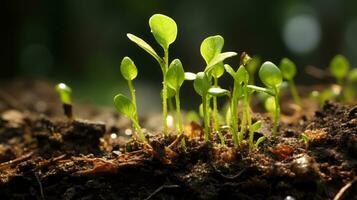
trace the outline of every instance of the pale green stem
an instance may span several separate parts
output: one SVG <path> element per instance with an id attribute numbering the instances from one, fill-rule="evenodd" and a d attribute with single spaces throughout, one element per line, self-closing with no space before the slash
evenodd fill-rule
<path id="1" fill-rule="evenodd" d="M 218 115 L 217 106 L 217 97 L 215 96 L 213 96 L 213 122 L 215 130 L 216 131 L 220 130 L 219 129 Z M 214 77 L 214 87 L 218 87 L 218 78 Z"/>
<path id="2" fill-rule="evenodd" d="M 244 137 L 245 132 L 246 130 L 247 118 L 245 110 L 245 104 L 243 100 L 242 118 L 242 119 L 240 127 L 240 131 L 238 136 L 238 140 L 240 144 L 241 143 Z"/>
<path id="3" fill-rule="evenodd" d="M 133 119 L 132 121 L 133 125 L 138 133 L 139 133 L 140 139 L 143 140 L 141 141 L 145 143 L 147 142 L 146 139 L 145 135 L 143 133 L 141 128 L 139 124 L 136 120 Z"/>
<path id="4" fill-rule="evenodd" d="M 162 95 L 163 113 L 163 131 L 164 135 L 167 135 L 168 133 L 167 116 L 167 88 L 166 77 L 166 73 L 168 69 L 168 49 L 164 49 L 164 66 L 162 67 L 163 71 L 163 83 L 162 81 L 163 86 Z"/>
<path id="5" fill-rule="evenodd" d="M 275 110 L 273 126 L 273 137 L 274 139 L 277 135 L 277 133 L 280 117 L 280 110 L 279 97 L 280 95 L 279 88 L 274 87 L 276 88 L 274 88 L 275 93 L 274 97 L 275 101 Z"/>
<path id="6" fill-rule="evenodd" d="M 239 144 L 238 137 L 238 99 L 237 94 L 238 96 L 238 89 L 239 85 L 235 80 L 234 84 L 233 93 L 231 101 L 231 110 L 232 128 L 232 133 L 234 144 L 237 145 Z"/>
<path id="7" fill-rule="evenodd" d="M 179 134 L 182 134 L 183 133 L 183 129 L 182 118 L 180 108 L 180 102 L 179 91 L 176 91 L 175 99 L 176 105 L 176 109 L 178 124 L 178 128 Z"/>
<path id="8" fill-rule="evenodd" d="M 128 85 L 131 95 L 132 101 L 134 105 L 135 111 L 135 117 L 136 121 L 138 121 L 138 117 L 137 106 L 136 97 L 135 90 L 134 88 L 131 80 L 128 80 Z"/>
<path id="9" fill-rule="evenodd" d="M 295 83 L 293 79 L 292 79 L 288 81 L 290 88 L 292 96 L 296 104 L 300 106 L 302 105 L 301 102 L 301 100 L 296 87 Z"/>
<path id="10" fill-rule="evenodd" d="M 207 106 L 208 108 L 207 103 L 207 95 L 203 95 L 202 98 L 203 109 L 204 121 L 204 135 L 205 141 L 209 141 L 209 116 L 207 115 L 210 115 L 206 112 L 208 112 Z"/>
<path id="11" fill-rule="evenodd" d="M 246 102 L 246 111 L 247 121 L 249 129 L 249 147 L 251 150 L 254 146 L 253 139 L 254 141 L 254 132 L 253 132 L 251 127 L 252 125 L 252 120 L 251 116 L 250 103 L 249 105 L 250 99 L 249 92 L 246 92 L 246 96 L 247 96 L 245 100 Z"/>

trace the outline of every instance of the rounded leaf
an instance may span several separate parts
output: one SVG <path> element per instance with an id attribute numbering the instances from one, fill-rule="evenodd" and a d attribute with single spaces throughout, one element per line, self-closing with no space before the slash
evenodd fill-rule
<path id="1" fill-rule="evenodd" d="M 205 38 L 201 44 L 200 49 L 200 51 L 202 56 L 207 64 L 217 55 L 220 53 L 221 53 L 224 43 L 224 39 L 223 37 L 219 35 L 214 35 L 216 36 L 212 36 Z"/>
<path id="2" fill-rule="evenodd" d="M 226 52 L 218 54 L 210 61 L 205 70 L 206 73 L 210 73 L 213 68 L 216 64 L 218 64 L 222 62 L 226 59 L 230 57 L 236 56 L 238 54 L 235 52 Z"/>
<path id="3" fill-rule="evenodd" d="M 208 92 L 210 95 L 218 97 L 221 96 L 225 96 L 225 95 L 229 96 L 230 95 L 230 91 L 228 91 L 228 90 L 217 87 L 213 87 L 209 89 Z"/>
<path id="4" fill-rule="evenodd" d="M 151 31 L 154 36 L 156 40 L 164 49 L 168 49 L 169 45 L 173 43 L 176 39 L 177 35 L 177 26 L 175 21 L 171 18 L 167 16 L 160 14 L 154 14 L 149 20 L 149 25 L 151 29 Z"/>
<path id="5" fill-rule="evenodd" d="M 348 79 L 350 82 L 354 82 L 357 81 L 357 68 L 352 69 L 349 73 L 348 78 Z"/>
<path id="6" fill-rule="evenodd" d="M 137 69 L 133 61 L 128 57 L 124 57 L 121 62 L 120 68 L 122 76 L 127 80 L 130 81 L 136 78 L 136 77 L 138 73 Z"/>
<path id="7" fill-rule="evenodd" d="M 168 86 L 177 92 L 179 90 L 185 79 L 185 74 L 181 61 L 178 59 L 174 59 L 171 63 L 167 72 L 166 73 L 166 79 Z"/>
<path id="8" fill-rule="evenodd" d="M 239 82 L 239 83 L 243 83 L 242 82 L 246 84 L 248 84 L 249 78 L 249 74 L 248 72 L 242 64 L 238 69 L 235 75 L 235 80 Z"/>
<path id="9" fill-rule="evenodd" d="M 191 80 L 191 81 L 196 79 L 196 74 L 191 72 L 185 72 L 185 80 Z"/>
<path id="10" fill-rule="evenodd" d="M 173 98 L 175 96 L 176 92 L 175 90 L 169 87 L 167 87 L 167 98 Z"/>
<path id="11" fill-rule="evenodd" d="M 214 66 L 213 67 L 212 72 L 211 70 L 211 75 L 216 78 L 217 78 L 221 77 L 224 73 L 224 71 L 225 71 L 223 62 L 219 63 Z"/>
<path id="12" fill-rule="evenodd" d="M 349 68 L 350 65 L 347 59 L 342 55 L 336 55 L 331 61 L 330 66 L 330 70 L 333 76 L 340 79 L 345 77 L 347 75 Z"/>
<path id="13" fill-rule="evenodd" d="M 268 61 L 263 63 L 259 71 L 259 76 L 262 82 L 268 87 L 274 88 L 279 86 L 282 82 L 282 75 L 280 70 L 276 65 L 271 62 Z"/>
<path id="14" fill-rule="evenodd" d="M 208 91 L 211 86 L 210 80 L 204 72 L 199 72 L 198 74 L 197 72 L 196 79 L 194 81 L 194 88 L 197 93 L 201 96 L 206 96 L 206 95 Z"/>
<path id="15" fill-rule="evenodd" d="M 114 103 L 115 107 L 119 113 L 120 113 L 126 116 L 132 120 L 135 120 L 135 107 L 131 100 L 125 96 L 121 94 L 119 94 L 114 97 Z"/>
<path id="16" fill-rule="evenodd" d="M 295 77 L 296 73 L 296 66 L 291 60 L 287 58 L 283 58 L 280 63 L 280 66 L 279 66 L 283 77 L 287 80 L 291 80 Z"/>
<path id="17" fill-rule="evenodd" d="M 259 57 L 256 56 L 255 55 L 247 65 L 246 68 L 249 73 L 254 74 L 256 71 L 260 63 L 261 62 Z"/>
<path id="18" fill-rule="evenodd" d="M 264 103 L 264 106 L 267 111 L 271 113 L 274 113 L 276 108 L 275 102 L 275 98 L 272 96 L 271 96 L 267 98 Z"/>
<path id="19" fill-rule="evenodd" d="M 72 91 L 71 88 L 64 83 L 61 83 L 57 84 L 55 88 L 56 90 L 59 94 L 61 102 L 65 104 L 71 104 L 71 95 Z"/>

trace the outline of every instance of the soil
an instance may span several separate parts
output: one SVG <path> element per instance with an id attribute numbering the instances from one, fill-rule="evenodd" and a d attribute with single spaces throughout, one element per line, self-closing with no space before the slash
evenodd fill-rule
<path id="1" fill-rule="evenodd" d="M 265 140 L 258 149 L 250 151 L 245 143 L 238 147 L 234 147 L 230 135 L 224 132 L 228 145 L 224 147 L 220 146 L 216 137 L 210 142 L 205 142 L 202 137 L 202 128 L 197 124 L 193 123 L 186 125 L 186 148 L 183 148 L 175 134 L 165 137 L 160 133 L 147 132 L 149 144 L 145 145 L 135 140 L 130 140 L 125 133 L 130 126 L 129 122 L 115 113 L 114 109 L 105 109 L 84 105 L 74 105 L 75 115 L 91 120 L 82 120 L 77 117 L 73 120 L 66 119 L 62 114 L 61 106 L 52 90 L 52 85 L 42 81 L 15 81 L 16 84 L 5 85 L 0 90 L 0 199 L 39 199 L 43 200 L 62 199 L 69 200 L 80 199 L 84 200 L 137 199 L 281 199 L 289 200 L 296 199 L 357 199 L 357 105 L 345 105 L 329 102 L 315 112 L 315 106 L 309 106 L 298 114 L 283 117 L 276 140 Z M 271 131 L 271 122 L 267 116 L 262 114 L 254 114 L 253 120 L 263 120 L 263 127 L 254 134 L 258 137 L 264 135 L 269 136 Z M 311 138 L 307 145 L 300 137 L 303 133 Z M 313 105 L 306 99 L 306 105 Z M 147 121 L 142 119 L 143 125 Z"/>

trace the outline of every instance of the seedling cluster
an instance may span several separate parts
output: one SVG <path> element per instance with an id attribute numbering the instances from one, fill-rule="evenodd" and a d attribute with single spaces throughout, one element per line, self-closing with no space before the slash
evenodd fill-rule
<path id="1" fill-rule="evenodd" d="M 237 52 L 222 52 L 224 44 L 224 38 L 219 35 L 210 36 L 203 40 L 200 47 L 200 52 L 206 64 L 199 73 L 185 72 L 182 62 L 177 58 L 170 61 L 169 56 L 169 47 L 176 40 L 178 28 L 175 21 L 169 17 L 161 14 L 155 14 L 149 20 L 150 29 L 156 41 L 163 49 L 163 56 L 159 56 L 153 48 L 142 39 L 132 34 L 127 34 L 128 38 L 148 53 L 156 60 L 162 71 L 162 87 L 163 133 L 166 137 L 169 132 L 167 121 L 169 104 L 174 107 L 170 102 L 175 101 L 176 121 L 177 133 L 180 139 L 184 132 L 180 100 L 180 89 L 185 81 L 193 81 L 193 88 L 201 98 L 200 113 L 203 118 L 204 134 L 205 141 L 211 141 L 216 133 L 222 146 L 226 145 L 227 134 L 231 135 L 234 145 L 241 145 L 243 141 L 247 141 L 250 149 L 257 148 L 267 137 L 274 139 L 278 133 L 281 109 L 280 104 L 281 87 L 284 78 L 287 82 L 296 105 L 303 106 L 294 81 L 297 71 L 295 64 L 287 58 L 283 58 L 278 68 L 274 63 L 267 61 L 260 65 L 260 59 L 256 57 L 251 58 L 248 54 L 242 52 L 239 67 L 233 67 L 224 63 L 226 59 L 237 55 Z M 131 97 L 119 94 L 114 97 L 114 104 L 117 111 L 130 119 L 135 130 L 133 136 L 146 143 L 147 139 L 141 128 L 137 111 L 136 96 L 133 81 L 138 76 L 138 70 L 134 62 L 128 57 L 123 57 L 120 66 L 120 71 L 123 77 L 127 82 Z M 273 116 L 273 127 L 271 136 L 263 136 L 254 141 L 254 133 L 262 127 L 262 121 L 253 121 L 250 103 L 253 92 L 258 92 L 266 95 L 265 107 Z M 337 55 L 331 62 L 330 67 L 331 73 L 336 79 L 338 84 L 344 88 L 343 99 L 350 98 L 348 91 L 354 91 L 353 82 L 357 81 L 357 69 L 349 70 L 349 63 L 343 56 Z M 71 105 L 70 88 L 61 82 L 56 88 L 64 105 Z M 218 106 L 218 98 L 225 98 L 229 103 L 225 114 L 226 118 L 225 127 L 229 127 L 227 133 L 222 131 L 222 119 Z M 219 78 L 225 74 L 229 74 L 234 81 L 230 90 L 219 87 Z M 258 75 L 264 86 L 257 86 L 254 79 L 255 73 L 259 68 Z M 187 116 L 197 121 L 197 113 L 191 112 Z M 308 144 L 308 138 L 302 136 L 303 141 Z M 72 118 L 72 114 L 66 113 L 67 117 Z"/>

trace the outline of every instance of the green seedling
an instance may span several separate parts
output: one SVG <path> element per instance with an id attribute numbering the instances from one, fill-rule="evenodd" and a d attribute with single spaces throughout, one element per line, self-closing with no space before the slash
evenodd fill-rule
<path id="1" fill-rule="evenodd" d="M 168 105 L 167 104 L 168 94 L 167 90 L 166 74 L 168 70 L 169 66 L 169 46 L 176 40 L 177 34 L 177 26 L 175 21 L 169 17 L 161 14 L 154 14 L 149 20 L 149 25 L 151 29 L 151 32 L 159 45 L 163 48 L 164 55 L 162 59 L 150 45 L 140 38 L 132 34 L 127 34 L 127 37 L 133 42 L 150 54 L 159 64 L 161 68 L 163 76 L 162 105 L 163 103 L 163 119 L 164 129 L 163 131 L 165 135 L 168 133 L 167 118 L 167 109 Z"/>
<path id="2" fill-rule="evenodd" d="M 210 36 L 203 40 L 200 47 L 200 52 L 206 63 L 205 72 L 208 76 L 209 78 L 213 77 L 213 87 L 217 88 L 219 87 L 218 83 L 218 79 L 224 74 L 224 70 L 223 61 L 227 58 L 233 56 L 237 55 L 236 54 L 235 52 L 231 52 L 221 53 L 224 45 L 224 39 L 223 37 L 219 35 L 214 35 L 216 36 Z M 214 128 L 217 131 L 219 131 L 218 108 L 217 105 L 217 96 L 213 96 L 213 118 L 212 116 Z"/>
<path id="3" fill-rule="evenodd" d="M 249 74 L 249 84 L 255 84 L 255 75 L 257 70 L 260 65 L 261 61 L 259 57 L 255 56 L 247 63 L 246 68 Z"/>
<path id="4" fill-rule="evenodd" d="M 202 100 L 202 109 L 204 121 L 204 137 L 206 141 L 210 140 L 210 132 L 209 125 L 210 122 L 209 117 L 209 97 L 208 90 L 210 89 L 211 85 L 210 79 L 207 77 L 206 73 L 202 72 L 198 72 L 200 73 L 197 73 L 196 78 L 194 81 L 194 88 L 197 93 L 201 96 Z"/>
<path id="5" fill-rule="evenodd" d="M 331 60 L 330 65 L 330 71 L 332 75 L 336 78 L 337 84 L 341 87 L 342 91 L 342 95 L 339 99 L 345 101 L 346 99 L 345 90 L 344 92 L 345 82 L 345 78 L 347 77 L 349 70 L 350 65 L 347 59 L 342 55 L 337 55 Z"/>
<path id="6" fill-rule="evenodd" d="M 71 96 L 72 91 L 71 88 L 64 83 L 58 83 L 55 88 L 58 93 L 60 97 L 60 99 L 63 105 L 64 114 L 70 119 L 73 119 L 73 109 L 72 105 Z"/>
<path id="7" fill-rule="evenodd" d="M 124 115 L 129 118 L 132 122 L 133 126 L 135 129 L 139 134 L 139 136 L 142 141 L 142 142 L 146 143 L 146 139 L 139 124 L 139 122 L 137 119 L 137 115 L 136 108 L 134 104 L 130 99 L 125 96 L 121 94 L 119 94 L 114 97 L 114 105 L 118 112 Z"/>
<path id="8" fill-rule="evenodd" d="M 279 66 L 283 77 L 285 79 L 288 81 L 288 85 L 290 89 L 292 96 L 296 104 L 300 106 L 302 105 L 301 103 L 301 99 L 298 93 L 295 83 L 294 78 L 296 75 L 297 69 L 296 71 L 296 66 L 291 60 L 287 58 L 283 58 L 281 61 Z"/>
<path id="9" fill-rule="evenodd" d="M 230 92 L 228 90 L 217 87 L 212 87 L 208 90 L 208 94 L 212 96 L 214 99 L 215 100 L 216 98 L 216 101 L 213 101 L 214 105 L 214 107 L 213 111 L 214 115 L 213 118 L 215 119 L 214 122 L 216 126 L 215 129 L 217 132 L 221 142 L 221 145 L 225 145 L 224 137 L 222 133 L 219 129 L 219 117 L 217 109 L 217 97 L 226 96 L 230 96 Z"/>
<path id="10" fill-rule="evenodd" d="M 253 149 L 254 145 L 253 141 L 254 139 L 254 133 L 260 129 L 262 125 L 262 122 L 259 120 L 257 121 L 253 124 L 249 126 L 249 148 L 250 150 Z"/>
<path id="11" fill-rule="evenodd" d="M 128 85 L 131 95 L 131 100 L 134 105 L 135 111 L 135 117 L 138 122 L 137 108 L 136 97 L 136 96 L 134 87 L 132 83 L 132 79 L 133 80 L 137 77 L 138 71 L 136 66 L 134 62 L 128 57 L 124 57 L 122 60 L 120 67 L 120 70 L 122 75 L 127 81 Z"/>
<path id="12" fill-rule="evenodd" d="M 276 109 L 275 102 L 275 98 L 272 96 L 270 96 L 266 98 L 264 102 L 264 107 L 268 113 L 272 114 L 273 116 L 274 114 Z"/>
<path id="13" fill-rule="evenodd" d="M 310 140 L 310 137 L 307 135 L 303 133 L 302 135 L 301 133 L 301 138 L 303 141 L 305 145 L 305 148 L 308 149 Z"/>
<path id="14" fill-rule="evenodd" d="M 235 145 L 239 144 L 243 138 L 244 129 L 242 126 L 241 129 L 239 136 L 238 134 L 238 103 L 241 98 L 243 98 L 244 94 L 248 94 L 248 89 L 243 89 L 244 85 L 248 83 L 249 79 L 249 75 L 243 65 L 240 66 L 237 71 L 234 71 L 232 67 L 230 65 L 226 64 L 227 65 L 224 65 L 226 71 L 233 77 L 234 81 L 233 91 L 231 97 L 230 108 L 232 132 L 233 140 Z M 244 108 L 242 122 L 242 124 L 245 128 L 246 118 L 246 109 Z M 249 104 L 245 104 L 250 101 L 247 95 L 244 101 L 244 107 L 248 105 L 249 108 Z"/>
<path id="15" fill-rule="evenodd" d="M 259 137 L 255 144 L 255 148 L 259 148 L 259 145 L 266 140 L 266 137 L 264 136 L 260 137 Z"/>
<path id="16" fill-rule="evenodd" d="M 166 78 L 168 86 L 169 87 L 173 90 L 175 91 L 175 95 L 176 111 L 178 123 L 178 130 L 179 134 L 183 134 L 183 127 L 180 104 L 180 89 L 185 79 L 185 75 L 184 70 L 182 64 L 179 59 L 174 59 L 171 63 L 169 68 L 166 74 Z"/>

